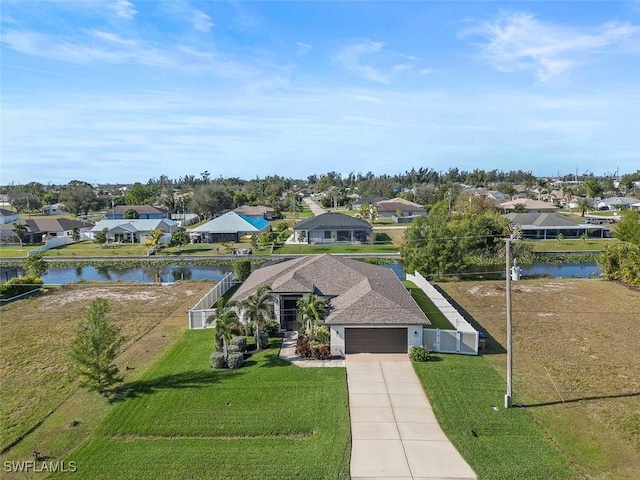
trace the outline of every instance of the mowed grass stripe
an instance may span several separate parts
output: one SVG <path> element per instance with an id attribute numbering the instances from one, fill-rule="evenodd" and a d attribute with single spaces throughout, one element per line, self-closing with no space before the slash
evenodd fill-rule
<path id="1" fill-rule="evenodd" d="M 439 423 L 449 438 L 478 475 L 479 479 L 517 480 L 522 479 L 565 479 L 580 478 L 560 451 L 556 449 L 537 426 L 533 418 L 527 410 L 518 408 L 504 409 L 505 382 L 484 358 L 456 355 L 438 355 L 433 362 L 414 363 L 415 370 L 431 403 Z"/>
<path id="2" fill-rule="evenodd" d="M 235 371 L 211 371 L 208 360 L 213 347 L 211 330 L 186 332 L 179 342 L 138 380 L 121 388 L 122 399 L 99 427 L 95 436 L 82 448 L 66 460 L 77 462 L 79 472 L 89 478 L 169 478 L 347 478 L 350 455 L 350 429 L 345 369 L 338 368 L 301 369 L 277 358 L 281 339 L 272 339 L 272 347 L 250 357 L 245 367 Z"/>

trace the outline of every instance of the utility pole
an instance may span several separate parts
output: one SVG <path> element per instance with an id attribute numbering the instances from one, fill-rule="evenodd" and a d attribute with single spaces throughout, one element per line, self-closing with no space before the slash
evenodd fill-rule
<path id="1" fill-rule="evenodd" d="M 512 326 L 511 298 L 511 260 L 510 255 L 511 239 L 510 237 L 506 239 L 506 304 L 507 326 L 507 391 L 504 400 L 505 408 L 510 408 L 512 405 Z"/>

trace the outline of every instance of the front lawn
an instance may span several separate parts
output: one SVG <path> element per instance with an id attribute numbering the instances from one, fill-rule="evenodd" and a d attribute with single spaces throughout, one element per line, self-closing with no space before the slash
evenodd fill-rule
<path id="1" fill-rule="evenodd" d="M 597 253 L 603 250 L 608 245 L 619 242 L 617 239 L 590 239 L 584 240 L 580 239 L 546 240 L 538 240 L 532 241 L 534 252 L 565 252 L 580 251 Z"/>
<path id="2" fill-rule="evenodd" d="M 295 245 L 289 244 L 274 248 L 273 254 L 306 254 L 308 255 L 330 253 L 328 254 L 349 253 L 378 253 L 383 254 L 398 253 L 398 247 L 390 243 L 388 244 L 331 244 L 309 245 Z"/>
<path id="3" fill-rule="evenodd" d="M 507 409 L 503 408 L 505 389 L 505 383 L 493 367 L 482 357 L 455 355 L 436 355 L 434 361 L 412 364 L 428 397 L 440 425 L 448 437 L 478 475 L 479 480 L 485 479 L 516 480 L 525 479 L 532 480 L 565 479 L 582 478 L 570 465 L 568 460 L 551 442 L 538 426 L 528 410 L 516 408 Z"/>
<path id="4" fill-rule="evenodd" d="M 271 478 L 286 479 L 313 478 L 324 479 L 349 478 L 350 430 L 345 368 L 302 369 L 277 358 L 281 339 L 271 339 L 273 347 L 250 357 L 243 368 L 233 371 L 212 371 L 209 366 L 209 356 L 212 350 L 212 330 L 186 331 L 179 342 L 138 380 L 122 387 L 123 399 L 107 417 L 89 443 L 65 460 L 76 462 L 84 478 L 186 479 L 203 478 Z"/>

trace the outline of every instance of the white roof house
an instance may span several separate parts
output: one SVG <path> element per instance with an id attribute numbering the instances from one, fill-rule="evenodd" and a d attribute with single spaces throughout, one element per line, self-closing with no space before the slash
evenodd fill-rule
<path id="1" fill-rule="evenodd" d="M 164 219 L 114 219 L 102 220 L 93 227 L 90 232 L 92 238 L 96 233 L 107 229 L 107 239 L 111 241 L 127 243 L 143 243 L 145 238 L 151 234 L 154 230 L 161 230 L 166 233 L 171 233 L 180 229 L 177 222 L 166 218 Z"/>

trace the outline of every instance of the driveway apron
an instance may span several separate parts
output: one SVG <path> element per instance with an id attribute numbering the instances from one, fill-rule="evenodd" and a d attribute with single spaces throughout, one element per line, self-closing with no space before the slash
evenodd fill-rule
<path id="1" fill-rule="evenodd" d="M 476 475 L 441 430 L 407 355 L 392 355 L 359 354 L 347 356 L 346 363 L 352 433 L 351 478 L 355 480 L 399 479 L 477 479 Z"/>

